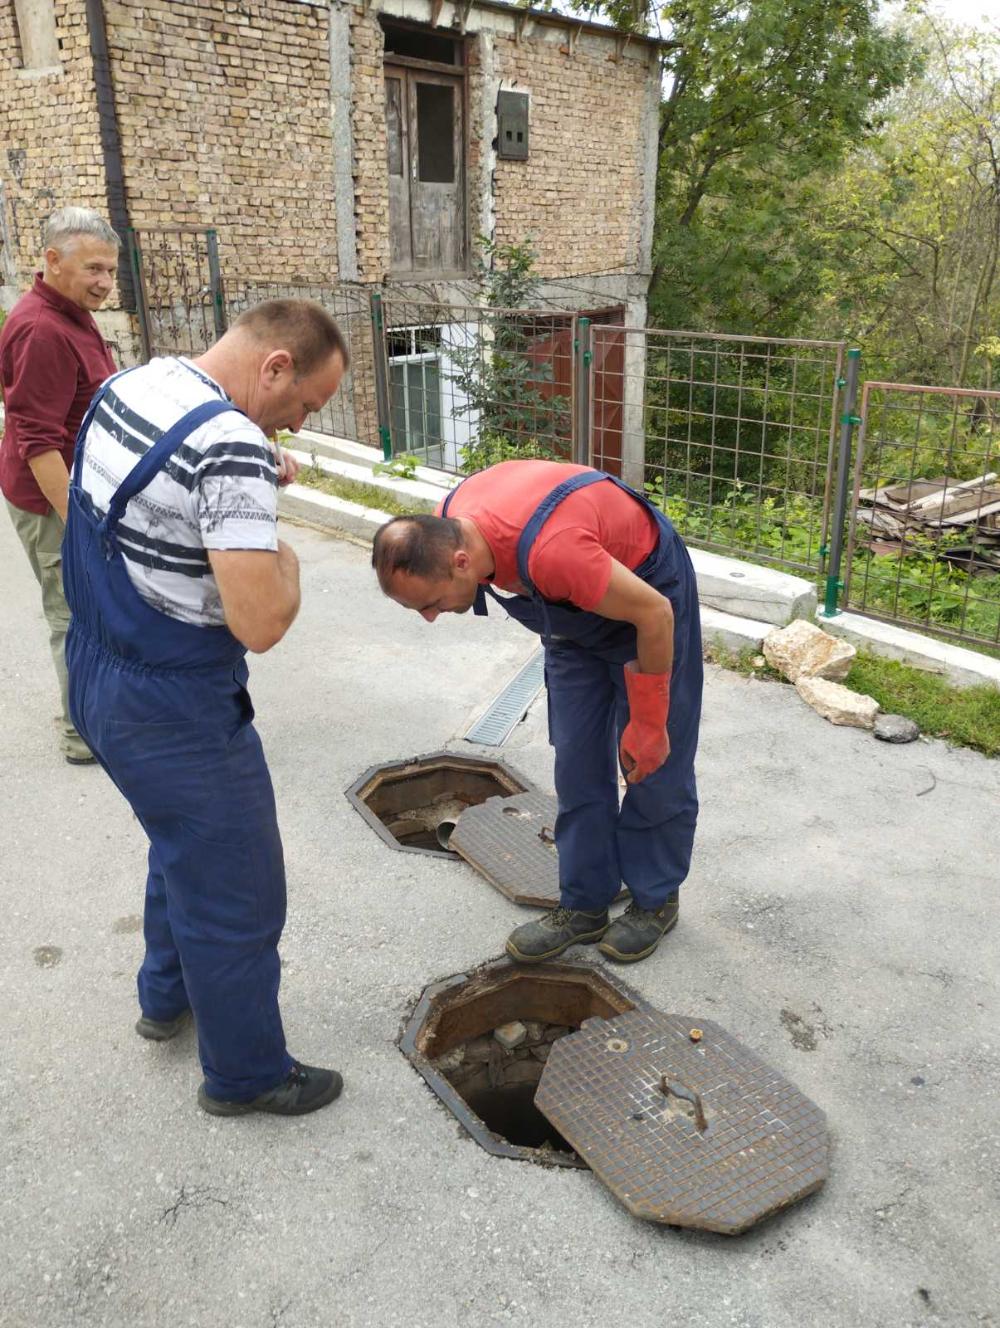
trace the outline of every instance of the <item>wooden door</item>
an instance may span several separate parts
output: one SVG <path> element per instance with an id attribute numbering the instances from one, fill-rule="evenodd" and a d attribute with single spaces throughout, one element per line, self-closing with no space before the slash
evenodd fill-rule
<path id="1" fill-rule="evenodd" d="M 393 271 L 454 272 L 464 271 L 465 251 L 463 77 L 386 64 L 386 117 L 390 205 L 391 258 Z"/>

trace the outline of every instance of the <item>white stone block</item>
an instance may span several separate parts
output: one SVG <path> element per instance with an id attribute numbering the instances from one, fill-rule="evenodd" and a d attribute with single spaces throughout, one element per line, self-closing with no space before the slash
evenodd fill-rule
<path id="1" fill-rule="evenodd" d="M 818 714 L 835 724 L 872 730 L 880 707 L 873 698 L 856 693 L 838 683 L 819 678 L 801 677 L 795 684 L 798 693 Z"/>
<path id="2" fill-rule="evenodd" d="M 817 598 L 815 586 L 804 578 L 693 548 L 689 552 L 696 572 L 700 602 L 730 615 L 782 626 L 796 618 L 812 618 L 816 612 Z"/>

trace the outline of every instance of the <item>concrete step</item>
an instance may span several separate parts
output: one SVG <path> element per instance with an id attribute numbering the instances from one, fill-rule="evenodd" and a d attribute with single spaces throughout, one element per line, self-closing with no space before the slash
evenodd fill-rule
<path id="1" fill-rule="evenodd" d="M 817 608 L 817 594 L 814 584 L 803 578 L 699 549 L 690 548 L 690 553 L 697 577 L 699 597 L 702 604 L 731 616 L 783 627 L 795 618 L 813 618 Z"/>

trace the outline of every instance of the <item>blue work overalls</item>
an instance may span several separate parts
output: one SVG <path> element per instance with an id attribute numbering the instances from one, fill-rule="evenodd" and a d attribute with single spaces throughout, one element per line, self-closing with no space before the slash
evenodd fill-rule
<path id="1" fill-rule="evenodd" d="M 694 767 L 700 719 L 703 669 L 696 577 L 686 549 L 665 515 L 614 476 L 594 471 L 573 474 L 544 498 L 521 533 L 517 550 L 518 573 L 529 596 L 489 594 L 515 619 L 543 638 L 550 741 L 555 751 L 554 779 L 558 804 L 555 838 L 558 853 L 561 905 L 594 913 L 607 907 L 624 882 L 640 908 L 656 910 L 675 894 L 689 871 L 698 807 Z M 623 665 L 637 656 L 636 628 L 569 605 L 545 600 L 534 587 L 527 568 L 531 550 L 544 523 L 565 498 L 591 483 L 610 481 L 650 509 L 660 530 L 657 546 L 634 573 L 669 599 L 674 614 L 674 650 L 668 723 L 670 754 L 664 765 L 639 783 L 629 784 L 619 807 L 618 744 L 629 718 Z M 486 613 L 485 589 L 481 586 L 474 612 Z M 441 514 L 446 515 L 456 487 L 446 501 Z"/>
<path id="2" fill-rule="evenodd" d="M 86 435 L 104 388 L 92 402 L 78 434 L 62 556 L 65 591 L 72 614 L 66 646 L 71 714 L 75 725 L 134 811 L 150 840 L 144 923 L 146 954 L 137 979 L 142 1013 L 155 1020 L 171 1020 L 190 1007 L 194 1014 L 207 1091 L 216 1098 L 247 1101 L 283 1080 L 291 1067 L 278 1007 L 280 969 L 277 947 L 286 912 L 284 863 L 272 787 L 246 687 L 245 649 L 227 629 L 194 626 L 163 614 L 146 603 L 134 588 L 118 547 L 118 530 L 127 502 L 146 487 L 188 435 L 210 417 L 237 408 L 224 399 L 201 404 L 168 430 L 141 458 L 115 493 L 102 521 L 80 484 Z"/>

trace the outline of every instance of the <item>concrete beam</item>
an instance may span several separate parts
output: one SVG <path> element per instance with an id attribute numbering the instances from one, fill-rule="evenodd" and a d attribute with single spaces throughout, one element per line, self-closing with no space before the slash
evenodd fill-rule
<path id="1" fill-rule="evenodd" d="M 804 578 L 697 549 L 689 549 L 698 582 L 699 598 L 703 604 L 731 615 L 782 626 L 796 618 L 811 618 L 817 610 L 817 596 L 815 586 Z"/>

